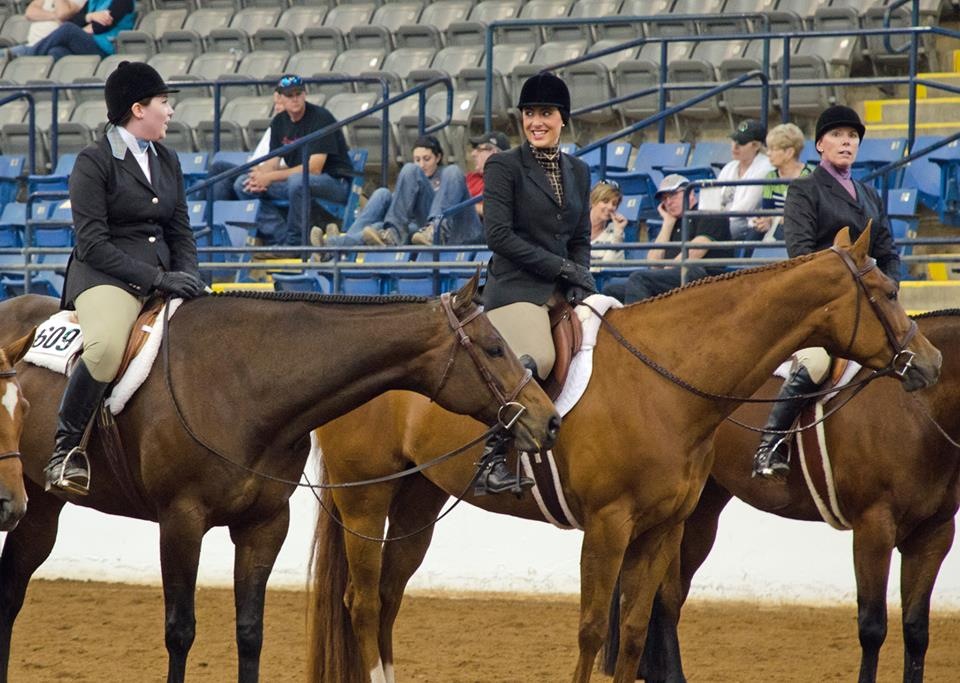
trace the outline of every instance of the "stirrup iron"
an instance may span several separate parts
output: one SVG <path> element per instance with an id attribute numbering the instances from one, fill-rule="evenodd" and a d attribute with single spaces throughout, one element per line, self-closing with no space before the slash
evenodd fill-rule
<path id="1" fill-rule="evenodd" d="M 90 461 L 82 444 L 71 449 L 55 467 L 52 471 L 56 474 L 56 478 L 51 482 L 49 478 L 45 478 L 44 490 L 49 491 L 54 488 L 77 495 L 85 496 L 89 494 L 90 486 Z M 72 458 L 81 458 L 88 475 L 84 478 L 78 478 L 70 479 L 65 477 L 66 468 Z"/>

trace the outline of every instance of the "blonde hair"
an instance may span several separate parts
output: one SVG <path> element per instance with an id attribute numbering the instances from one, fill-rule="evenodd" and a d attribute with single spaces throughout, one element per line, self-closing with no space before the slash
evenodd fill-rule
<path id="1" fill-rule="evenodd" d="M 799 127 L 792 123 L 785 123 L 776 126 L 769 131 L 766 141 L 768 147 L 788 149 L 792 148 L 795 152 L 795 158 L 800 159 L 804 146 L 805 141 L 803 133 Z"/>
<path id="2" fill-rule="evenodd" d="M 590 195 L 590 206 L 592 207 L 602 202 L 613 201 L 619 206 L 623 195 L 620 189 L 603 181 L 599 181 L 592 189 Z"/>

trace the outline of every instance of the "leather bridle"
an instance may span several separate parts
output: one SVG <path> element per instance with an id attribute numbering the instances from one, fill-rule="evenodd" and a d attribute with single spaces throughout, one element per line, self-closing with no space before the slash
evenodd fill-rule
<path id="1" fill-rule="evenodd" d="M 832 245 L 831 251 L 838 255 L 851 273 L 855 281 L 871 306 L 873 311 L 884 330 L 893 352 L 891 359 L 887 366 L 888 372 L 902 379 L 913 365 L 915 353 L 906 349 L 918 331 L 918 326 L 915 320 L 910 319 L 910 324 L 902 339 L 898 337 L 889 318 L 881 307 L 875 295 L 871 294 L 863 280 L 866 274 L 877 268 L 876 260 L 872 258 L 867 258 L 863 266 L 858 268 L 847 251 Z M 858 295 L 854 328 L 849 342 L 843 356 L 848 357 L 854 343 L 859 328 L 861 304 Z"/>
<path id="2" fill-rule="evenodd" d="M 452 345 L 451 352 L 438 385 L 431 397 L 431 402 L 435 400 L 442 390 L 448 379 L 458 350 L 463 347 L 470 356 L 492 394 L 499 403 L 498 418 L 500 425 L 509 430 L 527 409 L 515 400 L 521 391 L 532 378 L 531 370 L 526 370 L 523 377 L 512 391 L 505 392 L 481 359 L 479 352 L 464 328 L 483 312 L 477 307 L 461 320 L 453 309 L 451 293 L 447 292 L 440 295 L 441 306 L 447 317 L 450 327 L 456 338 L 456 343 Z M 516 414 L 504 421 L 504 416 L 509 414 L 509 409 L 516 409 Z"/>
<path id="3" fill-rule="evenodd" d="M 0 461 L 8 459 L 21 458 L 21 452 L 18 450 L 10 450 L 12 451 L 0 452 Z M 15 369 L 11 368 L 11 369 L 0 371 L 0 379 L 14 379 L 17 373 Z"/>

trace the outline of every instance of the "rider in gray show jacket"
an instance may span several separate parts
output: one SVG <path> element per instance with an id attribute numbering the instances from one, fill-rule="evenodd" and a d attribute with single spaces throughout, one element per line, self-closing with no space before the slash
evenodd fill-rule
<path id="1" fill-rule="evenodd" d="M 515 148 L 488 158 L 484 170 L 484 224 L 489 248 L 493 251 L 483 295 L 486 313 L 521 361 L 539 378 L 548 376 L 555 358 L 548 315 L 548 304 L 562 297 L 577 302 L 597 289 L 589 271 L 590 253 L 590 172 L 585 162 L 559 151 L 560 134 L 569 119 L 570 97 L 566 84 L 550 72 L 540 72 L 524 82 L 518 103 L 526 142 Z M 476 494 L 518 491 L 534 482 L 509 472 L 505 463 L 510 437 L 504 431 L 490 437 L 480 463 Z"/>

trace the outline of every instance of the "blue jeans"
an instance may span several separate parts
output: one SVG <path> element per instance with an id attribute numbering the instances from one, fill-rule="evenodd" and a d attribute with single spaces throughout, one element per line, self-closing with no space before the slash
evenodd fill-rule
<path id="1" fill-rule="evenodd" d="M 393 195 L 387 188 L 381 187 L 374 191 L 364 207 L 358 214 L 347 232 L 337 237 L 328 238 L 325 242 L 325 246 L 336 246 L 343 247 L 358 246 L 363 244 L 361 233 L 365 227 L 370 226 L 379 229 L 383 227 L 383 222 L 392 201 Z"/>
<path id="2" fill-rule="evenodd" d="M 103 52 L 92 36 L 74 23 L 63 23 L 50 34 L 33 45 L 19 45 L 11 48 L 11 53 L 17 56 L 51 55 L 55 62 L 66 55 L 98 55 L 105 58 L 108 54 Z"/>
<path id="3" fill-rule="evenodd" d="M 399 237 L 398 244 L 407 244 L 410 235 L 424 225 L 442 214 L 445 209 L 470 198 L 463 172 L 458 166 L 448 165 L 439 169 L 440 179 L 438 190 L 434 191 L 431 181 L 416 164 L 406 163 L 400 171 L 394 192 L 382 187 L 375 191 L 346 234 L 328 242 L 333 246 L 355 246 L 361 244 L 361 232 L 366 226 L 395 229 Z M 483 232 L 476 210 L 471 206 L 458 212 L 444 221 L 441 231 L 441 243 L 464 244 L 482 242 Z"/>
<path id="4" fill-rule="evenodd" d="M 300 246 L 306 243 L 304 233 L 307 226 L 303 221 L 302 207 L 304 188 L 301 172 L 296 172 L 284 180 L 271 183 L 265 192 L 259 193 L 246 192 L 243 185 L 249 174 L 244 174 L 238 177 L 233 186 L 234 191 L 239 199 L 261 199 L 260 206 L 257 216 L 258 234 L 266 243 L 281 246 Z M 309 175 L 309 192 L 312 197 L 338 203 L 346 203 L 349 194 L 350 182 L 346 179 L 337 179 L 325 173 Z M 288 202 L 288 209 L 285 216 L 282 208 L 274 202 L 278 200 Z"/>
<path id="5" fill-rule="evenodd" d="M 224 200 L 237 200 L 238 198 L 234 191 L 234 183 L 236 178 L 224 180 L 214 184 L 213 188 L 213 201 Z M 212 162 L 208 170 L 208 176 L 213 176 L 234 168 L 238 165 L 225 159 L 218 159 Z M 202 197 L 194 197 L 205 199 L 208 197 L 204 192 Z"/>

